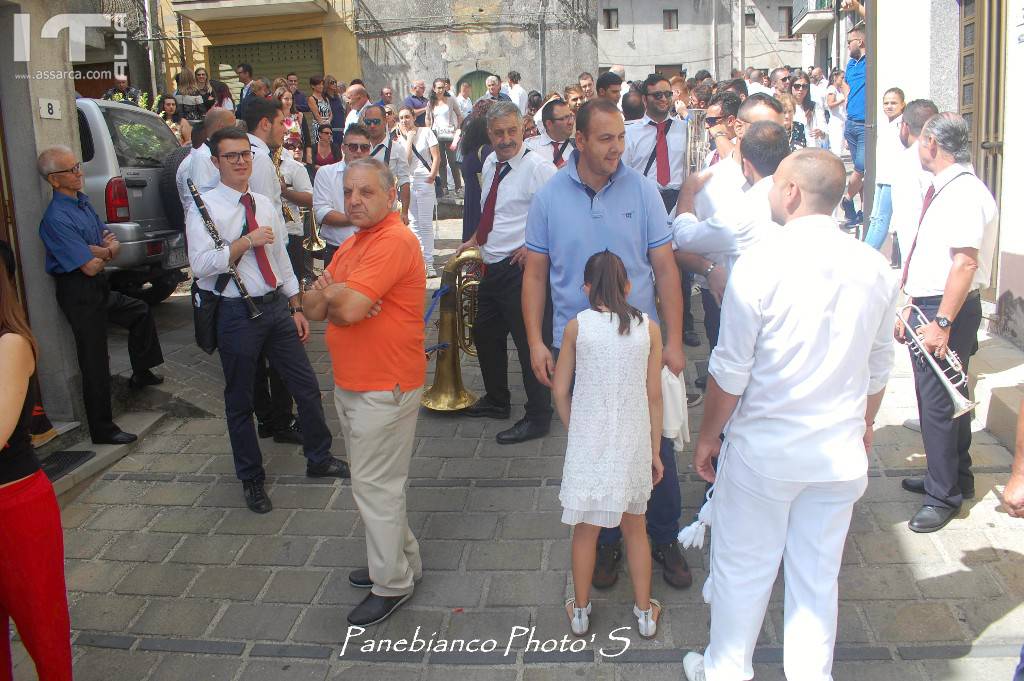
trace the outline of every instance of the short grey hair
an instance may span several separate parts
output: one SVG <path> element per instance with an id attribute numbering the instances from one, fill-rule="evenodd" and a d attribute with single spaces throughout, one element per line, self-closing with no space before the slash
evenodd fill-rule
<path id="1" fill-rule="evenodd" d="M 66 170 L 58 165 L 57 161 L 61 156 L 68 155 L 75 156 L 75 152 L 70 147 L 63 145 L 54 145 L 44 149 L 39 155 L 37 159 L 37 169 L 40 175 L 45 179 L 51 174 L 60 170 Z"/>
<path id="2" fill-rule="evenodd" d="M 372 170 L 377 173 L 382 188 L 385 192 L 395 187 L 396 183 L 395 177 L 388 165 L 376 159 L 367 157 L 353 161 L 346 165 L 346 170 L 364 168 Z"/>
<path id="3" fill-rule="evenodd" d="M 491 75 L 486 78 L 485 83 L 486 85 L 490 85 L 493 83 L 501 83 L 501 78 L 495 75 Z"/>
<path id="4" fill-rule="evenodd" d="M 968 124 L 962 116 L 953 112 L 942 112 L 931 117 L 923 127 L 922 136 L 935 140 L 941 150 L 952 156 L 957 163 L 971 163 L 970 142 L 969 138 L 970 132 Z"/>
<path id="5" fill-rule="evenodd" d="M 518 124 L 522 122 L 522 115 L 517 105 L 511 102 L 505 101 L 497 101 L 487 110 L 486 117 L 486 121 L 488 129 L 498 119 L 508 116 L 514 116 Z"/>

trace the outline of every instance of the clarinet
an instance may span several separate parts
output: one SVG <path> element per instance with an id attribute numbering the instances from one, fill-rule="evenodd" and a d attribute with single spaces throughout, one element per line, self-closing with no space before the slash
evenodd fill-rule
<path id="1" fill-rule="evenodd" d="M 225 247 L 225 243 L 222 239 L 196 187 L 191 179 L 187 179 L 187 185 L 202 218 L 206 229 L 218 250 Z M 228 271 L 247 306 L 250 319 L 255 319 L 261 316 L 261 312 L 249 294 L 243 282 L 234 265 L 229 258 Z"/>

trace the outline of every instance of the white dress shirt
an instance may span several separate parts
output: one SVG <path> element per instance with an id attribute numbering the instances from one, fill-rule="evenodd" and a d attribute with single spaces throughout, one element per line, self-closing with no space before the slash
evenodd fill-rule
<path id="1" fill-rule="evenodd" d="M 462 115 L 463 120 L 472 113 L 474 103 L 471 97 L 463 97 L 459 94 L 455 99 Z"/>
<path id="2" fill-rule="evenodd" d="M 269 146 L 256 136 L 248 134 L 254 156 L 252 162 L 252 173 L 249 183 L 251 191 L 262 194 L 271 200 L 280 215 L 282 211 L 282 205 L 281 188 Z"/>
<path id="3" fill-rule="evenodd" d="M 807 148 L 816 148 L 827 144 L 828 139 L 827 134 L 828 130 L 825 118 L 825 107 L 821 105 L 816 104 L 812 112 L 808 113 L 803 108 L 798 105 L 794 116 L 796 120 L 805 125 L 805 137 L 807 144 Z M 814 137 L 813 132 L 814 128 L 820 130 L 827 135 L 821 139 Z"/>
<path id="4" fill-rule="evenodd" d="M 726 442 L 738 452 L 746 465 L 765 478 L 783 481 L 818 482 L 854 480 L 866 474 L 868 462 L 863 443 L 867 395 L 877 393 L 887 382 L 894 358 L 892 333 L 897 295 L 895 277 L 886 259 L 866 243 L 851 240 L 839 230 L 831 216 L 815 215 L 794 220 L 748 250 L 736 263 L 723 300 L 719 343 L 710 357 L 709 371 L 723 390 L 741 398 L 725 430 Z"/>
<path id="5" fill-rule="evenodd" d="M 758 93 L 766 94 L 774 97 L 774 92 L 771 88 L 764 86 L 758 82 L 748 82 L 748 96 Z"/>
<path id="6" fill-rule="evenodd" d="M 998 213 L 995 201 L 987 186 L 978 178 L 969 164 L 954 164 L 934 176 L 935 195 L 917 231 L 916 242 L 910 260 L 904 291 L 911 297 L 942 296 L 953 260 L 952 248 L 973 248 L 978 250 L 978 267 L 974 275 L 972 290 L 988 287 L 990 283 L 991 267 L 996 245 Z"/>
<path id="7" fill-rule="evenodd" d="M 554 148 L 552 145 L 552 140 L 545 130 L 537 136 L 528 139 L 524 141 L 524 145 L 531 150 L 531 153 L 536 153 L 554 166 Z M 575 147 L 571 138 L 559 143 L 560 147 L 564 146 L 562 153 L 562 157 L 563 161 L 568 162 Z"/>
<path id="8" fill-rule="evenodd" d="M 369 101 L 358 110 L 354 109 L 350 110 L 346 116 L 344 125 L 346 131 L 350 125 L 358 123 L 361 116 L 365 109 L 374 104 Z M 325 127 L 329 127 L 329 123 L 328 125 Z"/>
<path id="9" fill-rule="evenodd" d="M 896 177 L 901 155 L 905 148 L 900 140 L 899 131 L 903 115 L 899 115 L 892 121 L 879 122 L 876 144 L 876 159 L 875 163 L 876 171 L 875 182 L 879 185 L 892 185 Z"/>
<path id="10" fill-rule="evenodd" d="M 637 124 L 626 129 L 625 149 L 622 159 L 625 164 L 641 173 L 653 182 L 657 183 L 657 159 L 648 164 L 657 142 L 657 130 L 655 122 L 645 115 Z M 668 157 L 670 169 L 670 182 L 664 186 L 659 185 L 659 190 L 670 189 L 679 189 L 686 176 L 687 122 L 678 118 L 668 118 L 671 122 L 667 134 Z"/>
<path id="11" fill-rule="evenodd" d="M 500 183 L 496 200 L 494 222 L 486 243 L 481 247 L 482 259 L 489 264 L 498 262 L 510 256 L 525 245 L 526 220 L 533 196 L 556 172 L 555 166 L 537 154 L 530 152 L 524 145 L 517 155 L 507 162 L 511 169 Z M 496 153 L 492 153 L 485 159 L 482 169 L 481 185 L 482 189 L 481 206 L 486 206 L 498 162 Z"/>
<path id="12" fill-rule="evenodd" d="M 731 154 L 709 168 L 710 178 L 695 197 L 695 214 L 698 220 L 705 220 L 713 216 L 720 210 L 728 206 L 735 205 L 743 200 L 743 195 L 748 185 L 740 164 L 737 151 L 735 149 Z"/>
<path id="13" fill-rule="evenodd" d="M 349 226 L 341 227 L 329 225 L 323 222 L 326 215 L 332 210 L 344 213 L 344 173 L 346 165 L 344 161 L 339 162 L 322 167 L 316 172 L 313 190 L 313 209 L 320 228 L 320 234 L 324 241 L 333 246 L 338 247 L 357 230 L 356 226 Z"/>
<path id="14" fill-rule="evenodd" d="M 528 92 L 518 83 L 510 87 L 507 93 L 513 103 L 515 103 L 520 110 L 521 114 L 525 115 L 528 107 Z"/>
<path id="15" fill-rule="evenodd" d="M 739 201 L 723 207 L 710 218 L 700 221 L 692 213 L 685 213 L 675 218 L 672 225 L 674 246 L 680 251 L 696 253 L 712 261 L 729 273 L 740 256 L 763 238 L 775 233 L 779 226 L 772 221 L 771 210 L 768 200 L 768 195 L 773 185 L 772 175 L 762 179 L 750 188 Z"/>
<path id="16" fill-rule="evenodd" d="M 241 193 L 223 184 L 219 184 L 215 188 L 202 194 L 203 201 L 224 243 L 224 248 L 216 249 L 197 207 L 193 203 L 186 215 L 186 234 L 190 267 L 199 287 L 211 291 L 215 290 L 217 277 L 228 271 L 230 244 L 240 238 L 245 228 L 245 207 L 240 203 Z M 275 236 L 274 244 L 263 246 L 281 292 L 289 298 L 299 292 L 299 286 L 287 254 L 287 235 L 281 211 L 265 196 L 249 189 L 254 200 L 256 219 L 260 227 L 272 226 Z M 257 297 L 274 291 L 266 282 L 259 268 L 254 249 L 247 249 L 235 266 L 250 295 Z M 229 281 L 223 292 L 224 297 L 240 297 L 234 281 Z"/>
<path id="17" fill-rule="evenodd" d="M 933 175 L 921 167 L 919 152 L 919 143 L 915 141 L 910 147 L 904 149 L 897 157 L 898 168 L 893 174 L 891 188 L 892 214 L 890 222 L 890 230 L 895 232 L 903 259 L 909 253 L 920 218 L 924 195 L 931 183 Z"/>
<path id="18" fill-rule="evenodd" d="M 208 145 L 204 143 L 198 148 L 194 148 L 179 166 L 176 172 L 176 183 L 183 208 L 187 213 L 189 206 L 195 203 L 188 188 L 186 180 L 191 179 L 195 185 L 200 194 L 217 186 L 220 181 L 219 171 L 212 163 L 212 154 Z"/>
<path id="19" fill-rule="evenodd" d="M 402 149 L 395 146 L 389 135 L 385 135 L 383 140 L 373 146 L 370 156 L 388 165 L 395 177 L 399 187 L 410 182 L 410 166 Z"/>
<path id="20" fill-rule="evenodd" d="M 290 189 L 297 192 L 311 193 L 313 189 L 306 167 L 294 159 L 290 152 L 286 150 L 282 155 L 281 172 Z M 287 234 L 294 236 L 304 236 L 304 225 L 301 217 L 300 206 L 283 198 L 284 203 L 289 207 L 293 220 L 285 223 Z"/>
<path id="21" fill-rule="evenodd" d="M 824 77 L 818 84 L 810 83 L 809 93 L 816 105 L 823 108 L 827 106 L 827 96 L 828 82 Z"/>

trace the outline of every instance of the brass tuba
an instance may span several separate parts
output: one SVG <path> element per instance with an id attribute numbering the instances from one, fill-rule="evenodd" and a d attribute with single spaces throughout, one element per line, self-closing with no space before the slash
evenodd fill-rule
<path id="1" fill-rule="evenodd" d="M 476 355 L 472 334 L 476 311 L 477 291 L 480 281 L 482 262 L 479 249 L 468 249 L 446 261 L 442 271 L 441 282 L 442 290 L 447 289 L 440 298 L 437 355 L 434 382 L 424 393 L 421 402 L 424 407 L 436 411 L 457 411 L 471 406 L 477 399 L 475 395 L 464 387 L 461 374 L 460 351 L 472 356 Z"/>
<path id="2" fill-rule="evenodd" d="M 686 168 L 688 174 L 697 173 L 703 169 L 705 159 L 710 147 L 708 140 L 708 136 L 705 126 L 706 109 L 690 109 L 687 121 L 687 133 Z"/>
<path id="3" fill-rule="evenodd" d="M 302 245 L 303 249 L 312 253 L 318 253 L 326 250 L 326 244 L 322 239 L 319 233 L 319 227 L 316 219 L 315 210 L 309 209 L 300 209 L 300 212 L 308 213 L 310 222 L 310 235 L 303 240 Z"/>

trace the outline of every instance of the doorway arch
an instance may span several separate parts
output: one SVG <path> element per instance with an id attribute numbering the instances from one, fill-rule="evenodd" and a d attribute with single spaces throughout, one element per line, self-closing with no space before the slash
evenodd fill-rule
<path id="1" fill-rule="evenodd" d="M 456 84 L 453 94 L 457 95 L 460 92 L 462 83 L 469 83 L 471 86 L 471 98 L 475 101 L 484 95 L 486 91 L 486 79 L 494 74 L 488 71 L 480 70 L 476 70 L 463 75 Z"/>

